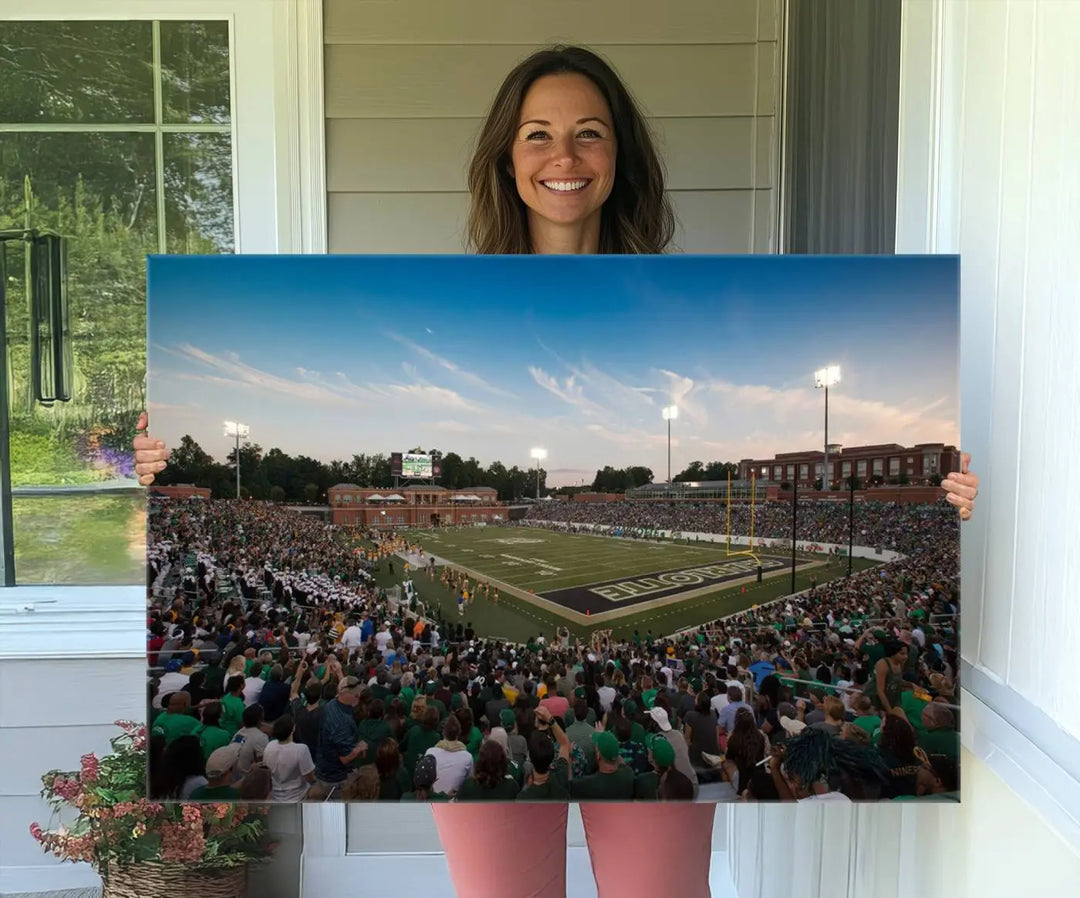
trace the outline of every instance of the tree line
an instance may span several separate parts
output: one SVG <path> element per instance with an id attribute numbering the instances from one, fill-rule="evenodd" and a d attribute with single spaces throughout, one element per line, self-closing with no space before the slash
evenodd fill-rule
<path id="1" fill-rule="evenodd" d="M 247 442 L 240 446 L 241 495 L 255 499 L 288 502 L 325 502 L 329 488 L 342 482 L 367 488 L 388 489 L 394 486 L 389 453 L 355 454 L 348 460 L 335 460 L 327 463 L 302 455 L 292 456 L 275 447 L 266 452 L 259 444 Z M 441 455 L 441 474 L 436 483 L 450 490 L 489 487 L 496 489 L 500 501 L 533 500 L 537 494 L 537 469 L 508 466 L 497 460 L 485 467 L 474 457 L 464 458 L 456 452 L 447 452 Z M 223 462 L 218 462 L 188 434 L 171 451 L 168 467 L 156 478 L 160 485 L 192 484 L 210 489 L 216 499 L 236 496 L 236 450 L 231 450 Z M 539 469 L 539 491 L 541 495 L 569 496 L 584 491 L 621 493 L 654 482 L 652 469 L 642 466 L 619 468 L 607 466 L 597 472 L 591 484 L 548 489 L 546 483 L 547 471 Z M 673 479 L 678 482 L 726 478 L 727 468 L 736 469 L 732 463 L 693 463 Z M 415 447 L 408 452 L 430 453 L 438 450 Z"/>
<path id="2" fill-rule="evenodd" d="M 325 502 L 329 487 L 343 483 L 372 488 L 393 488 L 390 454 L 354 454 L 349 460 L 337 460 L 327 463 L 302 455 L 292 456 L 277 448 L 266 451 L 257 443 L 243 443 L 240 448 L 241 495 L 255 499 L 292 502 Z M 484 468 L 475 457 L 464 458 L 456 452 L 446 452 L 441 459 L 441 475 L 437 484 L 452 490 L 492 486 L 502 502 L 536 495 L 536 470 L 508 467 L 497 461 Z M 210 488 L 214 498 L 236 496 L 236 449 L 230 450 L 224 462 L 215 461 L 189 434 L 171 452 L 168 467 L 156 480 L 162 485 L 189 484 Z M 540 490 L 545 493 L 546 471 L 540 470 Z M 422 448 L 414 447 L 410 452 L 425 453 Z"/>

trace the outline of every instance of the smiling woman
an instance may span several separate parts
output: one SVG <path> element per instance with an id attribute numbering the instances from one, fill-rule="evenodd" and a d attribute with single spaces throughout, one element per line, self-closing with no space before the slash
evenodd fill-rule
<path id="1" fill-rule="evenodd" d="M 468 222 L 469 244 L 480 254 L 540 253 L 659 253 L 669 245 L 674 232 L 674 217 L 664 190 L 663 170 L 645 118 L 613 69 L 596 54 L 579 47 L 558 47 L 533 54 L 508 75 L 490 107 L 467 177 L 471 200 Z"/>

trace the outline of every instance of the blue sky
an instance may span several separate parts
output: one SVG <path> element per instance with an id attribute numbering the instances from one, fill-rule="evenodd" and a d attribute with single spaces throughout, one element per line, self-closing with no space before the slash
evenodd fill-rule
<path id="1" fill-rule="evenodd" d="M 956 257 L 639 256 L 635 257 L 323 256 L 153 256 L 148 283 L 150 432 L 175 446 L 188 433 L 220 461 L 231 448 L 221 422 L 234 419 L 250 425 L 253 443 L 330 461 L 362 453 L 405 451 L 417 445 L 529 468 L 531 446 L 547 448 L 548 485 L 590 482 L 598 467 L 643 464 L 666 479 L 667 428 L 660 409 L 678 404 L 671 445 L 673 475 L 693 461 L 734 460 L 822 446 L 825 398 L 812 384 L 815 369 L 839 363 L 843 382 L 829 391 L 829 439 L 843 445 L 955 441 L 959 439 L 958 376 L 959 265 Z"/>

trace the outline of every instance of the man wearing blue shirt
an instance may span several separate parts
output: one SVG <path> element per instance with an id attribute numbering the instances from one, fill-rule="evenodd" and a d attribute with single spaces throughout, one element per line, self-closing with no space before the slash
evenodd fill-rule
<path id="1" fill-rule="evenodd" d="M 361 633 L 363 644 L 366 644 L 374 635 L 375 629 L 374 622 L 366 611 L 362 614 Z"/>
<path id="2" fill-rule="evenodd" d="M 729 703 L 720 710 L 718 718 L 718 725 L 723 728 L 726 734 L 730 735 L 734 728 L 736 714 L 740 708 L 746 708 L 753 714 L 753 708 L 744 700 L 745 696 L 743 688 L 739 686 L 730 686 L 727 691 Z"/>
<path id="3" fill-rule="evenodd" d="M 775 672 L 775 666 L 769 658 L 767 651 L 759 653 L 759 660 L 749 666 L 748 670 L 755 676 L 755 688 L 760 689 L 762 682 L 766 677 Z"/>
<path id="4" fill-rule="evenodd" d="M 326 704 L 322 710 L 322 719 L 315 771 L 317 779 L 320 783 L 333 791 L 341 787 L 350 773 L 352 762 L 367 750 L 367 743 L 357 741 L 357 728 L 354 717 L 357 702 L 362 685 L 356 677 L 343 677 L 340 682 L 336 699 Z"/>

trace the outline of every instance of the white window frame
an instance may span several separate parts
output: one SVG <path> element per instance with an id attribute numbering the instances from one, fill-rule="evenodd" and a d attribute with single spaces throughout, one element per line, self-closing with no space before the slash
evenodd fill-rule
<path id="1" fill-rule="evenodd" d="M 236 252 L 256 254 L 326 252 L 326 233 L 322 6 L 320 0 L 73 0 L 0 0 L 0 22 L 51 20 L 228 20 L 230 27 Z M 145 586 L 75 586 L 46 584 L 0 588 L 0 658 L 140 657 L 145 655 Z M 67 632 L 78 636 L 69 645 L 56 637 Z"/>
<path id="2" fill-rule="evenodd" d="M 958 73 L 945 69 L 947 60 L 963 62 L 963 43 L 967 38 L 967 6 L 904 0 L 901 45 L 901 118 L 897 208 L 897 253 L 958 253 L 960 241 L 958 160 L 943 135 L 955 117 L 946 83 Z M 963 719 L 961 744 L 997 773 L 1012 791 L 1040 813 L 1050 826 L 1076 851 L 1080 851 L 1080 741 L 1062 728 L 1051 716 L 977 662 L 979 619 L 962 644 L 961 672 Z M 961 298 L 961 400 L 964 410 L 962 446 L 984 465 L 977 469 L 989 483 L 993 475 L 986 469 L 992 456 L 990 416 L 985 377 L 994 368 L 993 335 L 986 332 L 986 314 L 975 314 L 987 297 Z M 1012 515 L 1014 527 L 1022 526 L 1015 505 L 1016 484 L 1007 477 L 996 488 L 1001 497 L 961 530 L 961 577 L 966 589 L 983 594 L 983 568 L 987 550 L 988 514 Z M 1068 520 L 1065 505 L 1046 512 L 1042 527 L 1076 531 L 1077 520 Z M 1000 421 L 995 427 L 1010 427 L 1014 422 Z M 925 48 L 933 48 L 928 65 Z"/>

